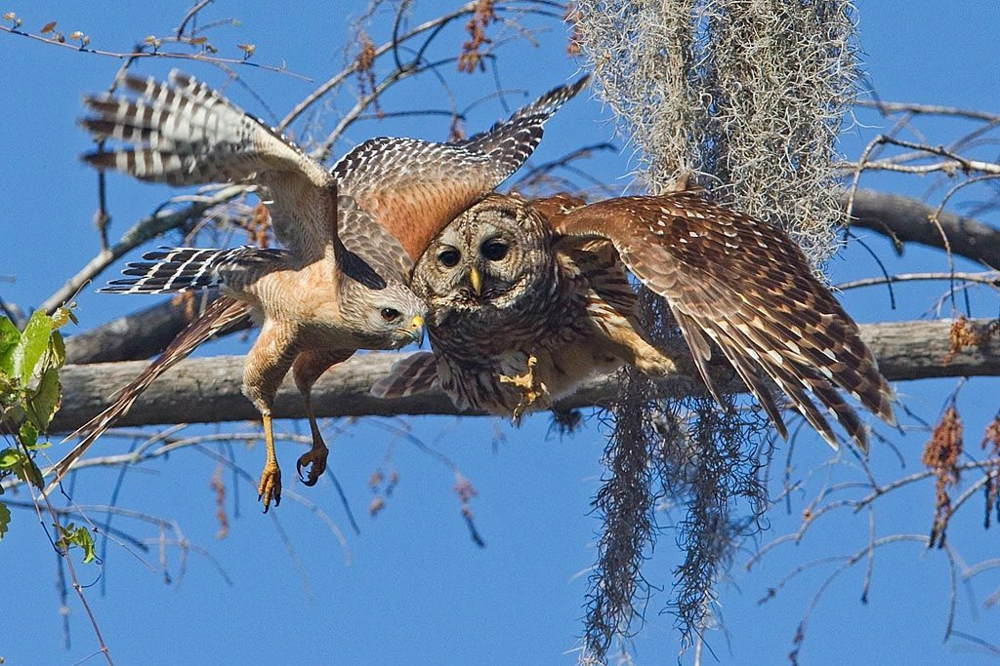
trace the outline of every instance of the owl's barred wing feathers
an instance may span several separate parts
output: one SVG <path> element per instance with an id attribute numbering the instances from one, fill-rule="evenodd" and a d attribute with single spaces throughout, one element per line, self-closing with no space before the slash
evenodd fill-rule
<path id="1" fill-rule="evenodd" d="M 242 321 L 250 315 L 250 306 L 240 301 L 222 295 L 211 303 L 202 315 L 188 325 L 170 344 L 158 358 L 118 394 L 113 403 L 103 411 L 65 439 L 84 436 L 53 468 L 54 478 L 45 492 L 50 492 L 70 468 L 103 433 L 119 418 L 128 412 L 138 396 L 161 375 L 186 357 L 203 342 Z"/>
<path id="2" fill-rule="evenodd" d="M 667 298 L 706 385 L 713 389 L 707 363 L 712 354 L 707 338 L 716 342 L 783 435 L 787 434 L 778 410 L 758 374 L 758 369 L 774 381 L 815 429 L 835 448 L 838 441 L 814 398 L 836 418 L 860 448 L 867 449 L 867 434 L 856 414 L 835 389 L 839 386 L 887 423 L 894 423 L 892 390 L 878 370 L 874 356 L 860 338 L 858 327 L 825 286 L 812 275 L 808 262 L 796 244 L 780 229 L 727 209 L 688 191 L 660 196 L 628 197 L 605 201 L 572 211 L 552 225 L 562 234 L 608 238 L 613 242 L 624 263 L 648 288 Z"/>
<path id="3" fill-rule="evenodd" d="M 585 77 L 574 84 L 556 88 L 512 115 L 511 119 L 497 124 L 489 131 L 462 142 L 438 143 L 406 138 L 379 137 L 363 142 L 342 157 L 332 169 L 342 193 L 349 194 L 399 241 L 412 260 L 416 261 L 433 238 L 454 218 L 484 194 L 494 189 L 515 172 L 534 151 L 542 137 L 545 124 L 560 107 L 579 92 L 587 81 Z"/>
<path id="4" fill-rule="evenodd" d="M 122 82 L 131 95 L 100 95 L 85 97 L 84 102 L 95 115 L 79 121 L 96 139 L 112 139 L 132 145 L 101 150 L 83 155 L 83 160 L 99 169 L 120 171 L 145 181 L 162 182 L 180 186 L 225 182 L 253 181 L 267 188 L 274 201 L 270 208 L 276 237 L 302 257 L 320 256 L 336 231 L 329 223 L 333 216 L 335 182 L 322 166 L 261 121 L 249 115 L 209 86 L 175 70 L 166 81 L 128 76 Z"/>

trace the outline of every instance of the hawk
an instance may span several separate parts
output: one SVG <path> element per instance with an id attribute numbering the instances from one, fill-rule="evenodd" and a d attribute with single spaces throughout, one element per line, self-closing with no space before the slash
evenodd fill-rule
<path id="1" fill-rule="evenodd" d="M 714 347 L 721 351 L 785 438 L 788 430 L 763 378 L 771 379 L 825 440 L 836 448 L 838 441 L 821 408 L 833 415 L 860 449 L 867 450 L 867 432 L 853 408 L 839 395 L 838 386 L 883 420 L 893 424 L 892 392 L 854 323 L 827 288 L 815 278 L 801 249 L 780 229 L 707 200 L 698 192 L 691 190 L 660 195 L 614 198 L 590 205 L 567 195 L 531 201 L 512 195 L 489 194 L 445 228 L 417 262 L 410 287 L 429 304 L 428 331 L 434 352 L 419 352 L 398 362 L 390 375 L 373 386 L 375 396 L 395 397 L 423 391 L 439 383 L 459 407 L 515 416 L 575 391 L 589 376 L 631 364 L 650 377 L 663 377 L 690 360 L 668 356 L 652 344 L 635 315 L 636 299 L 626 269 L 652 291 L 666 298 L 692 355 L 695 369 L 718 402 L 719 398 L 709 367 Z"/>
<path id="2" fill-rule="evenodd" d="M 483 133 L 459 142 L 438 143 L 406 138 L 377 137 L 356 146 L 329 171 L 280 134 L 195 78 L 173 71 L 166 82 L 128 76 L 123 83 L 132 96 L 99 95 L 84 99 L 95 115 L 80 122 L 94 137 L 133 145 L 86 154 L 83 159 L 100 170 L 118 170 L 145 181 L 184 185 L 240 180 L 255 184 L 265 193 L 279 249 L 240 248 L 232 249 L 168 248 L 148 254 L 124 271 L 130 278 L 112 282 L 105 290 L 116 293 L 170 293 L 218 286 L 224 295 L 168 347 L 167 352 L 121 393 L 114 403 L 82 429 L 88 433 L 55 468 L 57 481 L 105 429 L 128 408 L 147 385 L 210 336 L 251 315 L 262 328 L 248 355 L 244 370 L 244 392 L 261 413 L 268 456 L 258 489 L 265 508 L 280 502 L 281 480 L 272 435 L 271 404 L 289 368 L 303 397 L 314 444 L 298 461 L 298 468 L 311 467 L 306 483 L 312 486 L 325 468 L 328 450 L 320 434 L 310 400 L 310 389 L 325 369 L 350 357 L 358 349 L 393 349 L 421 339 L 425 306 L 407 286 L 414 262 L 431 239 L 460 212 L 515 172 L 540 142 L 546 120 L 586 85 L 586 76 L 571 85 L 558 87 Z"/>

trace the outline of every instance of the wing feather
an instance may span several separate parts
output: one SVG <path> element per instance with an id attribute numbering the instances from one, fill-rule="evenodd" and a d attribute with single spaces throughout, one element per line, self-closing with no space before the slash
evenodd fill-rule
<path id="1" fill-rule="evenodd" d="M 433 238 L 453 219 L 485 194 L 493 190 L 517 170 L 532 153 L 542 137 L 545 124 L 560 107 L 579 92 L 586 82 L 586 77 L 575 84 L 554 89 L 486 132 L 461 142 L 439 143 L 407 138 L 377 137 L 358 145 L 339 160 L 331 172 L 338 182 L 341 192 L 351 196 L 398 240 L 412 260 L 416 261 Z"/>
<path id="2" fill-rule="evenodd" d="M 264 187 L 272 200 L 269 206 L 275 234 L 286 247 L 305 259 L 319 258 L 335 237 L 336 180 L 316 161 L 304 154 L 297 146 L 202 82 L 174 70 L 166 81 L 128 76 L 123 81 L 127 94 L 89 96 L 83 102 L 95 114 L 79 121 L 97 140 L 113 139 L 130 145 L 84 154 L 84 161 L 101 170 L 118 170 L 142 180 L 184 186 L 223 182 L 252 182 Z"/>
<path id="3" fill-rule="evenodd" d="M 711 355 L 704 336 L 713 339 L 781 431 L 780 416 L 759 377 L 761 372 L 774 381 L 815 429 L 834 447 L 837 439 L 814 399 L 833 415 L 860 448 L 867 448 L 867 433 L 851 407 L 841 397 L 836 387 L 846 390 L 865 407 L 887 422 L 893 423 L 893 392 L 879 371 L 874 356 L 862 340 L 857 326 L 826 287 L 816 279 L 799 247 L 782 230 L 710 202 L 696 192 L 688 191 L 657 196 L 616 198 L 574 210 L 554 220 L 555 231 L 568 235 L 610 239 L 633 274 L 653 291 L 667 298 L 693 354 L 699 373 L 713 391 L 707 363 Z"/>
<path id="4" fill-rule="evenodd" d="M 221 296 L 211 303 L 202 315 L 190 323 L 182 332 L 178 334 L 162 354 L 153 362 L 134 380 L 119 392 L 113 403 L 67 438 L 82 436 L 81 440 L 52 469 L 53 479 L 45 491 L 50 492 L 61 479 L 96 440 L 113 425 L 115 421 L 128 412 L 139 395 L 161 375 L 185 358 L 203 342 L 244 320 L 250 316 L 250 305 L 226 296 Z"/>

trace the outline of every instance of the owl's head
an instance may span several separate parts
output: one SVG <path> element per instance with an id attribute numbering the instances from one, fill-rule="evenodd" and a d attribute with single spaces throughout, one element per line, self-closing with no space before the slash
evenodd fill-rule
<path id="1" fill-rule="evenodd" d="M 542 218 L 528 209 L 521 198 L 514 196 L 490 194 L 449 224 L 430 244 L 415 266 L 412 282 L 413 291 L 426 301 L 432 313 L 447 311 L 478 311 L 484 308 L 503 309 L 517 306 L 522 296 L 535 294 L 538 283 L 551 279 L 553 259 L 550 251 L 551 231 Z"/>

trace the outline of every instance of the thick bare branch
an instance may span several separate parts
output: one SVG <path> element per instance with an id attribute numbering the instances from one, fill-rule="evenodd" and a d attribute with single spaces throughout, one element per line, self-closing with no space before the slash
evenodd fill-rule
<path id="1" fill-rule="evenodd" d="M 241 393 L 243 358 L 236 355 L 184 361 L 140 396 L 130 413 L 121 420 L 120 425 L 144 425 L 183 422 L 214 422 L 258 419 L 259 415 Z M 862 325 L 863 337 L 872 345 L 885 375 L 892 380 L 908 380 L 935 377 L 1000 375 L 1000 342 L 992 332 L 992 321 L 982 320 L 968 322 L 983 332 L 984 343 L 978 348 L 951 349 L 949 321 L 926 321 Z M 446 396 L 439 391 L 392 401 L 376 399 L 367 392 L 374 381 L 384 376 L 393 363 L 404 357 L 400 354 L 378 353 L 356 356 L 325 375 L 313 390 L 313 400 L 318 416 L 459 414 Z M 53 432 L 67 432 L 80 426 L 106 406 L 111 395 L 135 377 L 145 366 L 144 362 L 117 363 L 67 366 L 60 375 L 64 386 L 63 405 L 52 424 Z M 612 396 L 614 385 L 609 377 L 599 377 L 570 399 L 559 404 L 559 408 L 569 409 L 602 403 Z M 273 411 L 277 418 L 304 418 L 303 406 L 291 378 L 281 388 Z M 673 379 L 690 385 L 687 377 Z M 682 389 L 675 384 L 667 389 Z"/>
<path id="2" fill-rule="evenodd" d="M 867 190 L 858 190 L 854 199 L 852 225 L 890 236 L 898 244 L 912 242 L 943 249 L 943 240 L 939 231 L 929 218 L 937 212 L 937 208 L 908 197 Z M 984 264 L 992 268 L 1000 267 L 1000 230 L 977 220 L 942 211 L 938 217 L 939 224 L 948 238 L 953 253 Z M 845 192 L 843 199 L 845 204 L 848 196 Z"/>

